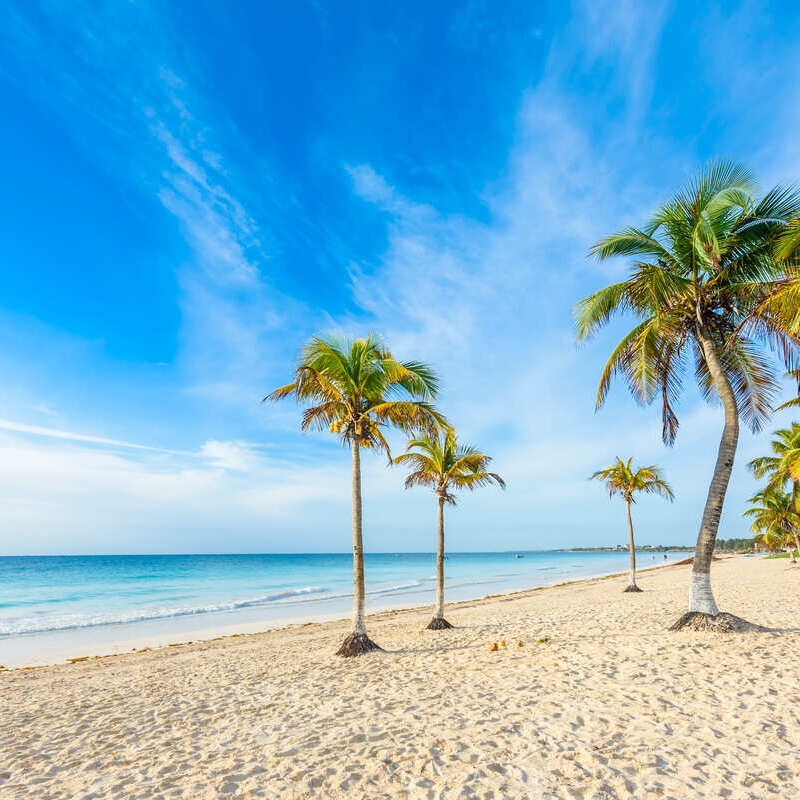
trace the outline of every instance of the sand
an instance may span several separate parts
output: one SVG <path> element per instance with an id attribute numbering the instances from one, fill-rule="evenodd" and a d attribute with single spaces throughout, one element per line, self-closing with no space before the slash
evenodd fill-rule
<path id="1" fill-rule="evenodd" d="M 745 634 L 671 633 L 665 629 L 685 608 L 690 567 L 676 566 L 641 574 L 642 594 L 623 594 L 624 575 L 462 604 L 449 609 L 455 631 L 422 631 L 430 611 L 389 612 L 370 619 L 370 633 L 387 651 L 345 661 L 332 655 L 348 626 L 328 623 L 36 669 L 0 671 L 0 798 L 451 798 L 800 798 L 800 571 L 786 561 L 733 556 L 714 563 L 713 578 L 720 607 L 777 630 Z M 502 638 L 508 646 L 492 653 L 488 646 Z"/>

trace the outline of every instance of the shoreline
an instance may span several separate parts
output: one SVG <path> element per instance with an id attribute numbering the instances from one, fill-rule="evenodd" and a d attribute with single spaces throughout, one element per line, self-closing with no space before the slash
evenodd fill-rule
<path id="1" fill-rule="evenodd" d="M 264 627 L 264 622 L 243 622 L 197 629 L 190 638 L 175 640 L 175 634 L 153 634 L 119 639 L 107 644 L 98 643 L 96 647 L 84 646 L 68 647 L 25 659 L 20 664 L 9 658 L 7 663 L 0 661 L 0 674 L 24 670 L 36 670 L 66 666 L 87 661 L 112 658 L 243 637 L 251 637 L 300 628 L 320 627 L 335 624 L 346 624 L 351 618 L 334 613 L 308 620 L 293 618 L 273 620 L 270 627 Z M 447 610 L 478 607 L 489 602 L 506 602 L 546 590 L 599 582 L 628 575 L 626 571 L 604 573 L 517 590 L 486 595 L 447 603 Z M 377 622 L 398 616 L 424 612 L 432 607 L 432 603 L 422 605 L 387 607 L 367 613 L 367 621 Z M 656 564 L 637 568 L 637 573 L 649 573 L 686 564 L 686 559 L 677 562 Z M 38 636 L 40 633 L 20 634 L 19 639 Z M 107 627 L 128 623 L 110 623 Z"/>
<path id="2" fill-rule="evenodd" d="M 352 554 L 312 555 L 259 554 L 255 555 L 105 556 L 34 559 L 30 566 L 18 571 L 17 561 L 0 559 L 7 601 L 0 610 L 0 663 L 13 666 L 46 664 L 72 657 L 126 651 L 138 647 L 209 638 L 221 634 L 255 631 L 311 621 L 330 621 L 350 615 L 352 607 Z M 516 559 L 513 553 L 451 553 L 447 563 L 447 599 L 453 602 L 626 570 L 627 553 L 575 553 L 556 551 L 526 551 L 526 557 Z M 432 604 L 435 591 L 435 556 L 430 553 L 366 554 L 368 573 L 366 606 L 370 612 Z M 641 558 L 643 570 L 662 563 L 661 558 Z"/>
<path id="3" fill-rule="evenodd" d="M 785 562 L 734 555 L 719 558 L 711 572 L 719 608 L 770 628 L 764 631 L 739 633 L 668 632 L 667 628 L 686 608 L 691 566 L 672 562 L 641 571 L 641 594 L 625 594 L 626 572 L 456 602 L 448 607 L 452 630 L 428 631 L 430 605 L 370 614 L 369 633 L 384 650 L 348 660 L 334 656 L 351 620 L 299 624 L 288 628 L 53 665 L 0 671 L 0 702 L 5 710 L 0 726 L 0 796 L 150 800 L 155 797 L 215 800 L 220 797 L 289 800 L 383 798 L 401 800 L 502 797 L 559 800 L 595 797 L 730 798 L 799 797 L 800 709 L 794 701 L 800 630 L 795 623 L 800 570 Z"/>
<path id="4" fill-rule="evenodd" d="M 334 656 L 351 620 L 303 624 L 277 630 L 37 668 L 0 671 L 0 754 L 0 796 L 148 800 L 152 798 L 310 800 L 517 798 L 545 800 L 726 797 L 731 800 L 800 797 L 800 710 L 794 697 L 800 650 L 796 603 L 800 569 L 781 561 L 726 555 L 711 570 L 719 608 L 765 626 L 763 630 L 734 633 L 667 630 L 686 608 L 691 565 L 672 563 L 641 571 L 641 594 L 624 593 L 626 572 L 452 603 L 447 613 L 454 629 L 425 631 L 432 609 L 427 606 L 370 614 L 369 633 L 383 649 L 351 660 Z"/>

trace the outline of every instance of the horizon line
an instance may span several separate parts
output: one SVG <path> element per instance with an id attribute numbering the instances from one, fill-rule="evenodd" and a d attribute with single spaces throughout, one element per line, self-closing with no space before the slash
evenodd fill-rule
<path id="1" fill-rule="evenodd" d="M 56 553 L 34 554 L 0 554 L 0 558 L 57 558 L 90 557 L 94 558 L 107 557 L 192 556 L 281 556 L 326 555 L 352 555 L 351 551 L 342 551 L 273 552 L 160 552 L 136 553 Z M 628 551 L 627 546 L 615 545 L 597 545 L 595 546 L 580 546 L 540 549 L 525 549 L 515 548 L 492 551 L 488 550 L 466 551 L 455 550 L 447 551 L 446 554 L 471 555 L 517 553 L 588 552 L 602 550 Z M 388 551 L 365 551 L 364 555 L 436 555 L 436 550 L 406 551 L 386 550 Z M 694 545 L 671 544 L 673 545 L 637 545 L 635 549 L 694 549 Z"/>

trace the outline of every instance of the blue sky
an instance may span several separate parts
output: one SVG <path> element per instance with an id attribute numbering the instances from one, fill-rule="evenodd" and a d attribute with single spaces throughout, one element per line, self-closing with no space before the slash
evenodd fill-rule
<path id="1" fill-rule="evenodd" d="M 297 350 L 313 333 L 379 331 L 398 357 L 429 361 L 444 379 L 441 406 L 467 439 L 490 453 L 510 487 L 467 496 L 449 517 L 449 547 L 461 550 L 542 548 L 624 541 L 624 511 L 585 477 L 618 454 L 661 464 L 679 496 L 675 505 L 647 499 L 634 510 L 641 543 L 694 542 L 721 426 L 721 414 L 688 391 L 679 410 L 682 426 L 674 449 L 661 446 L 658 409 L 639 409 L 619 385 L 599 415 L 592 411 L 598 373 L 620 327 L 577 349 L 569 315 L 575 301 L 625 272 L 624 262 L 596 265 L 584 257 L 589 244 L 614 229 L 640 220 L 711 156 L 739 158 L 756 170 L 764 185 L 800 181 L 800 58 L 796 34 L 800 11 L 793 3 L 423 3 L 73 2 L 5 2 L 0 10 L 0 92 L 5 189 L 0 195 L 3 259 L 0 284 L 0 553 L 348 551 L 349 547 L 349 458 L 331 436 L 300 434 L 295 406 L 260 406 L 259 397 L 288 379 Z M 403 492 L 401 474 L 374 456 L 365 461 L 365 537 L 370 550 L 432 550 L 433 500 L 425 491 Z M 746 535 L 740 513 L 753 486 L 743 463 L 764 448 L 768 436 L 744 434 L 721 530 L 722 537 Z"/>

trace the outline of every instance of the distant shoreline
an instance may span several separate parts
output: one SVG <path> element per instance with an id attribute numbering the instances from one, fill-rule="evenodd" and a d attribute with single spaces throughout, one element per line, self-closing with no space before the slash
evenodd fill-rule
<path id="1" fill-rule="evenodd" d="M 313 552 L 198 552 L 163 553 L 159 552 L 137 553 L 56 553 L 34 554 L 0 554 L 0 559 L 70 559 L 93 558 L 101 559 L 134 558 L 238 557 L 263 556 L 267 557 L 328 556 L 352 556 L 351 551 L 315 551 Z M 514 548 L 499 550 L 448 550 L 448 555 L 463 555 L 534 554 L 599 552 L 628 552 L 627 545 L 576 547 L 537 549 Z M 365 552 L 365 556 L 435 556 L 435 551 L 431 550 L 417 551 L 371 550 Z M 671 546 L 636 545 L 636 552 L 694 552 L 695 546 Z"/>
<path id="2" fill-rule="evenodd" d="M 635 552 L 655 553 L 678 552 L 694 552 L 695 546 L 654 546 L 644 545 L 635 547 Z M 578 553 L 589 552 L 628 552 L 628 546 L 603 546 L 601 547 L 583 547 L 569 548 L 564 552 L 574 552 Z"/>

